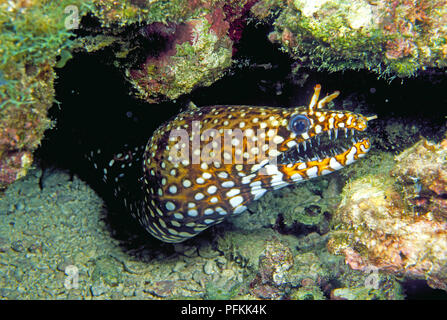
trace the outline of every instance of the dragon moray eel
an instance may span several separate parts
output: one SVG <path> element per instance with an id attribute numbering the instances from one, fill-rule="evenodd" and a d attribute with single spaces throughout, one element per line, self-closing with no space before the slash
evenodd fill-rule
<path id="1" fill-rule="evenodd" d="M 246 106 L 221 106 L 191 107 L 157 129 L 144 147 L 115 155 L 113 159 L 104 163 L 104 181 L 114 184 L 115 196 L 119 198 L 150 234 L 165 242 L 178 243 L 195 236 L 207 228 L 221 222 L 229 216 L 241 213 L 246 210 L 249 203 L 262 197 L 266 192 L 330 173 L 352 163 L 369 151 L 370 143 L 364 132 L 368 122 L 377 116 L 368 117 L 350 112 L 324 109 L 326 104 L 338 96 L 338 91 L 319 100 L 321 86 L 316 84 L 314 94 L 308 107 L 285 108 Z M 133 165 L 138 168 L 133 175 L 127 170 Z M 133 180 L 133 186 L 129 187 L 129 180 Z"/>

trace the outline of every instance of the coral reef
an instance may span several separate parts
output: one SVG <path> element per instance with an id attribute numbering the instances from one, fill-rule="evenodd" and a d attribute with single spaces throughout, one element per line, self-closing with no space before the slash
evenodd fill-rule
<path id="1" fill-rule="evenodd" d="M 340 175 L 349 179 L 354 180 L 358 178 L 363 177 L 367 175 L 389 175 L 391 171 L 395 166 L 394 155 L 388 152 L 379 152 L 376 150 L 372 150 L 368 155 L 368 157 L 362 160 L 357 162 L 350 166 L 347 166 L 344 170 L 340 171 Z"/>
<path id="2" fill-rule="evenodd" d="M 345 291 L 357 292 L 367 285 L 369 275 L 349 268 L 342 257 L 329 254 L 326 248 L 327 237 L 314 233 L 298 237 L 280 234 L 270 229 L 263 229 L 253 232 L 215 228 L 218 235 L 216 241 L 210 241 L 210 237 L 197 237 L 186 243 L 167 245 L 151 240 L 135 226 L 126 223 L 121 212 L 104 212 L 104 203 L 95 191 L 75 175 L 53 168 L 42 171 L 39 167 L 30 170 L 27 176 L 11 185 L 0 200 L 0 299 L 112 299 L 116 300 L 147 299 L 258 299 L 262 296 L 269 297 L 267 289 L 271 288 L 277 299 L 321 299 L 334 298 L 399 299 L 400 285 L 389 276 L 378 275 L 378 289 L 370 289 L 367 295 L 346 295 Z M 79 272 L 78 287 L 66 288 L 69 272 L 75 266 Z M 287 262 L 289 269 L 281 268 L 281 261 Z M 265 284 L 255 281 L 264 275 Z M 274 263 L 275 269 L 269 268 L 269 262 Z"/>
<path id="3" fill-rule="evenodd" d="M 208 86 L 218 79 L 223 76 L 225 70 L 231 65 L 232 49 L 232 43 L 224 30 L 217 32 L 213 31 L 213 26 L 205 14 L 178 25 L 172 24 L 164 25 L 160 23 L 154 23 L 144 28 L 145 37 L 153 37 L 158 36 L 166 39 L 167 47 L 163 52 L 158 52 L 156 57 L 150 55 L 143 64 L 137 69 L 126 70 L 126 75 L 137 90 L 139 96 L 149 102 L 155 103 L 167 99 L 174 99 L 184 93 L 188 93 L 194 88 L 200 86 Z"/>
<path id="4" fill-rule="evenodd" d="M 262 298 L 279 298 L 281 295 L 281 287 L 288 282 L 288 272 L 294 264 L 294 261 L 291 249 L 285 244 L 276 238 L 267 241 L 263 252 L 259 258 L 259 271 L 256 277 L 251 283 L 252 293 Z"/>
<path id="5" fill-rule="evenodd" d="M 422 140 L 396 157 L 397 164 L 392 171 L 393 178 L 387 175 L 371 175 L 359 178 L 349 182 L 342 192 L 342 200 L 334 216 L 334 228 L 328 246 L 330 252 L 345 255 L 345 259 L 352 269 L 363 270 L 374 268 L 387 272 L 412 278 L 426 279 L 431 287 L 447 290 L 447 221 L 445 212 L 447 140 L 435 145 Z"/>
<path id="6" fill-rule="evenodd" d="M 431 214 L 435 220 L 446 222 L 447 218 L 447 138 L 438 144 L 432 144 L 425 140 L 421 140 L 413 146 L 400 154 L 396 158 L 396 165 L 391 174 L 396 177 L 398 181 L 403 188 L 404 199 L 412 205 L 417 211 L 419 215 Z"/>
<path id="7" fill-rule="evenodd" d="M 47 117 L 47 111 L 52 105 L 54 101 L 54 93 L 53 84 L 55 76 L 53 69 L 57 63 L 57 58 L 65 48 L 70 46 L 71 26 L 74 22 L 70 20 L 72 13 L 66 10 L 68 6 L 77 8 L 76 17 L 80 17 L 88 8 L 89 1 L 61 1 L 57 2 L 45 1 L 0 1 L 0 149 L 0 188 L 4 188 L 15 180 L 25 175 L 32 162 L 32 153 L 39 145 L 45 130 L 51 127 L 50 121 Z"/>
<path id="8" fill-rule="evenodd" d="M 329 253 L 326 246 L 327 237 L 314 233 L 297 238 L 289 235 L 282 235 L 270 229 L 258 229 L 258 231 L 249 233 L 245 231 L 227 231 L 218 238 L 217 248 L 225 254 L 226 258 L 237 263 L 248 271 L 247 279 L 251 279 L 244 298 L 314 300 L 331 298 L 338 299 L 403 299 L 401 286 L 390 276 L 378 273 L 373 288 L 369 283 L 369 275 L 359 271 L 351 269 L 343 262 L 343 258 Z M 351 290 L 355 292 L 348 296 L 342 295 L 338 289 Z M 360 290 L 362 294 L 357 293 L 356 290 Z"/>
<path id="9" fill-rule="evenodd" d="M 240 284 L 245 284 L 244 269 L 234 262 L 227 259 L 208 242 L 198 239 L 189 243 L 169 247 L 149 240 L 147 235 L 130 226 L 122 228 L 122 220 L 117 221 L 121 228 L 114 228 L 110 218 L 114 215 L 123 216 L 120 212 L 104 212 L 104 202 L 93 189 L 75 175 L 53 168 L 42 171 L 37 165 L 25 177 L 11 184 L 0 199 L 0 300 L 33 299 L 81 299 L 85 300 L 100 299 L 139 299 L 196 299 L 203 298 L 214 299 L 235 297 L 239 292 Z M 70 270 L 78 270 L 77 285 L 69 280 Z M 72 284 L 70 289 L 65 283 Z"/>
<path id="10" fill-rule="evenodd" d="M 33 152 L 40 143 L 45 130 L 52 126 L 46 114 L 54 101 L 54 67 L 62 67 L 72 57 L 71 52 L 76 51 L 96 52 L 108 48 L 115 53 L 114 64 L 125 73 L 140 97 L 150 102 L 158 102 L 168 99 L 174 99 L 198 86 L 208 86 L 221 77 L 232 62 L 233 45 L 239 41 L 250 9 L 256 0 L 236 1 L 135 1 L 83 0 L 51 2 L 38 0 L 28 1 L 0 1 L 0 57 L 0 107 L 1 113 L 0 130 L 0 188 L 4 188 L 16 179 L 25 175 L 32 162 Z M 81 19 L 88 13 L 99 20 L 99 26 L 87 24 L 83 26 Z M 81 34 L 75 39 L 73 30 L 82 28 Z M 147 49 L 148 44 L 157 48 Z"/>
<path id="11" fill-rule="evenodd" d="M 326 298 L 324 294 L 320 288 L 319 287 L 312 284 L 306 284 L 296 290 L 292 290 L 294 291 L 290 294 L 290 299 L 293 300 L 325 300 Z"/>
<path id="12" fill-rule="evenodd" d="M 206 291 L 204 295 L 204 299 L 215 300 L 228 300 L 233 298 L 237 296 L 243 284 L 235 281 L 228 281 L 223 277 L 219 279 L 221 281 L 210 281 L 206 283 L 205 287 Z"/>
<path id="13" fill-rule="evenodd" d="M 239 216 L 231 217 L 229 220 L 238 228 L 246 230 L 253 230 L 263 227 L 272 227 L 278 224 L 285 230 L 289 230 L 296 226 L 313 227 L 318 229 L 323 234 L 329 230 L 329 218 L 330 214 L 337 205 L 339 200 L 340 184 L 339 178 L 336 174 L 329 177 L 325 177 L 314 181 L 301 183 L 292 187 L 279 190 L 273 193 L 268 193 L 258 201 L 250 205 L 249 209 L 255 214 L 245 212 Z"/>
<path id="14" fill-rule="evenodd" d="M 276 16 L 274 21 L 275 31 L 268 36 L 271 41 L 280 43 L 283 49 L 303 65 L 319 70 L 337 71 L 352 69 L 365 69 L 374 71 L 381 76 L 392 77 L 406 77 L 414 75 L 419 71 L 431 67 L 445 67 L 447 63 L 447 23 L 447 6 L 445 0 L 430 1 L 426 0 L 417 1 L 407 0 L 390 1 L 390 0 L 371 1 L 361 0 L 350 1 L 342 0 L 327 0 L 311 1 L 307 0 L 279 1 L 266 0 L 258 3 L 252 8 L 253 15 L 264 21 Z"/>
<path id="15" fill-rule="evenodd" d="M 204 5 L 204 1 L 198 0 L 182 1 L 184 0 L 164 1 L 142 1 L 126 0 L 122 1 L 100 0 L 94 0 L 95 5 L 91 12 L 100 19 L 101 25 L 106 28 L 111 27 L 116 27 L 127 26 L 131 24 L 144 22 L 150 24 L 156 22 L 173 22 L 177 23 L 186 18 L 194 14 L 195 10 Z"/>
<path id="16" fill-rule="evenodd" d="M 137 95 L 148 102 L 155 103 L 168 99 L 174 99 L 200 86 L 209 86 L 224 75 L 225 70 L 231 66 L 233 54 L 236 50 L 235 44 L 240 40 L 250 9 L 257 0 L 231 1 L 204 1 L 200 0 L 180 1 L 119 1 L 97 0 L 93 13 L 99 20 L 104 29 L 100 31 L 110 36 L 97 40 L 118 44 L 116 51 L 116 62 L 124 71 L 128 79 L 136 89 Z M 100 44 L 97 48 L 104 48 Z"/>
<path id="17" fill-rule="evenodd" d="M 357 286 L 338 288 L 331 291 L 330 298 L 334 300 L 402 300 L 404 296 L 403 295 L 402 289 L 398 284 L 396 280 L 389 276 L 381 275 L 380 280 L 381 289 L 376 289 L 370 286 Z"/>

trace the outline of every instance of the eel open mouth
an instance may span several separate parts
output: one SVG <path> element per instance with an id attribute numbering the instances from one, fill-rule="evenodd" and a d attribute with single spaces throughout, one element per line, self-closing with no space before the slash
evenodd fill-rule
<path id="1" fill-rule="evenodd" d="M 339 128 L 341 129 L 332 129 L 316 135 L 299 143 L 285 152 L 278 156 L 277 161 L 278 164 L 288 164 L 292 163 L 313 161 L 335 156 L 344 152 L 351 148 L 354 144 L 367 138 L 366 132 L 353 129 Z"/>

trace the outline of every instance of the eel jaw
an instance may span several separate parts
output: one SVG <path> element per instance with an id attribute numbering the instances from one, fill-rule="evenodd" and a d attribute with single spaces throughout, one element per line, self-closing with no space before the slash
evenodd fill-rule
<path id="1" fill-rule="evenodd" d="M 332 157 L 340 156 L 344 154 L 348 154 L 350 150 L 355 146 L 358 151 L 360 156 L 369 151 L 370 144 L 365 132 L 354 129 L 338 128 L 340 129 L 332 129 L 313 136 L 295 145 L 294 147 L 290 148 L 277 157 L 277 163 L 280 164 L 304 163 L 312 161 L 317 161 Z"/>
<path id="2" fill-rule="evenodd" d="M 318 111 L 328 114 L 327 110 L 322 110 L 328 103 L 336 98 L 341 93 L 337 91 L 319 100 L 321 85 L 317 84 L 314 88 L 314 93 L 307 109 L 307 116 L 314 118 L 311 123 L 316 124 L 311 133 L 301 133 L 300 141 L 291 141 L 294 145 L 289 147 L 278 156 L 276 163 L 290 166 L 296 163 L 321 162 L 325 160 L 333 161 L 334 159 L 345 166 L 353 162 L 367 153 L 370 148 L 370 143 L 365 133 L 369 121 L 377 119 L 377 115 L 365 117 L 359 114 L 353 114 L 340 124 L 335 124 L 336 120 L 334 114 L 329 119 L 325 114 L 324 118 L 329 124 L 329 128 L 325 130 L 321 131 L 321 119 L 318 124 L 315 118 L 319 118 Z M 320 126 L 320 133 L 315 129 Z M 344 118 L 345 114 L 341 114 L 341 118 Z M 307 138 L 303 135 L 306 134 Z"/>

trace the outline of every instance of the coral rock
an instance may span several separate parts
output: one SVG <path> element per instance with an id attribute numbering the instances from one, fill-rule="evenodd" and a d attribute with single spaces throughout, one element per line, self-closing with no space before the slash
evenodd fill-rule
<path id="1" fill-rule="evenodd" d="M 332 253 L 345 255 L 345 259 L 351 268 L 364 271 L 373 268 L 412 278 L 426 279 L 431 287 L 447 290 L 447 220 L 445 216 L 445 203 L 443 202 L 445 194 L 446 150 L 442 145 L 431 145 L 425 141 L 421 141 L 396 157 L 397 164 L 392 172 L 399 184 L 391 177 L 378 175 L 362 177 L 347 184 L 343 191 L 343 198 L 334 216 L 334 230 L 328 243 L 328 248 Z M 427 200 L 418 202 L 413 200 L 421 198 Z"/>
<path id="2" fill-rule="evenodd" d="M 127 77 L 137 90 L 140 97 L 149 102 L 154 103 L 167 99 L 174 99 L 185 93 L 189 93 L 194 88 L 200 86 L 209 86 L 222 76 L 224 71 L 231 65 L 232 47 L 232 42 L 222 31 L 218 33 L 224 34 L 220 39 L 205 15 L 178 25 L 172 24 L 164 25 L 160 23 L 154 23 L 144 28 L 143 33 L 150 37 L 160 37 L 166 40 L 166 49 L 157 56 L 148 56 L 145 62 L 137 69 L 130 69 L 126 71 Z"/>
<path id="3" fill-rule="evenodd" d="M 277 239 L 273 239 L 267 243 L 266 247 L 263 254 L 260 258 L 260 266 L 261 276 L 262 282 L 270 282 L 277 286 L 281 285 L 285 283 L 286 273 L 293 265 L 293 256 L 291 251 L 289 247 L 285 245 Z"/>
<path id="4" fill-rule="evenodd" d="M 116 52 L 117 59 L 115 63 L 123 67 L 126 76 L 136 90 L 138 96 L 151 103 L 156 103 L 170 99 L 175 99 L 181 95 L 188 93 L 195 88 L 210 85 L 222 77 L 226 69 L 231 66 L 232 56 L 236 49 L 233 45 L 241 40 L 242 32 L 245 27 L 250 9 L 258 0 L 230 1 L 219 0 L 211 2 L 203 0 L 175 1 L 152 1 L 148 2 L 127 0 L 122 1 L 96 0 L 93 13 L 100 21 L 101 25 L 107 27 L 98 31 L 112 34 L 118 38 L 111 42 L 119 43 L 122 51 Z M 142 45 L 132 40 L 139 36 L 143 36 L 150 45 Z M 112 31 L 112 26 L 128 35 L 123 37 L 119 35 L 119 31 Z M 142 26 L 140 30 L 135 31 L 135 26 Z"/>
<path id="5" fill-rule="evenodd" d="M 396 177 L 404 189 L 404 195 L 407 200 L 418 208 L 419 213 L 430 213 L 436 218 L 443 220 L 447 219 L 446 194 L 447 196 L 447 139 L 438 144 L 432 144 L 425 140 L 420 141 L 410 148 L 406 150 L 396 157 L 397 163 L 391 174 Z"/>
<path id="6" fill-rule="evenodd" d="M 14 152 L 8 152 L 4 155 L 0 161 L 0 186 L 6 186 L 10 184 L 16 180 L 25 176 L 32 163 L 32 154 L 27 151 L 18 151 Z"/>
<path id="7" fill-rule="evenodd" d="M 405 0 L 392 1 L 388 0 L 369 1 L 365 0 L 296 0 L 292 1 L 262 0 L 252 8 L 252 14 L 262 20 L 269 16 L 273 16 L 275 29 L 268 39 L 282 44 L 282 48 L 303 65 L 319 70 L 338 71 L 352 69 L 366 69 L 388 77 L 409 77 L 428 67 L 447 67 L 445 43 L 447 36 L 447 6 L 445 0 L 423 0 L 419 1 Z"/>
<path id="8" fill-rule="evenodd" d="M 17 179 L 25 175 L 32 162 L 32 152 L 38 147 L 46 129 L 51 128 L 51 122 L 47 117 L 47 111 L 54 103 L 54 90 L 53 86 L 55 75 L 53 69 L 57 64 L 57 56 L 65 54 L 64 62 L 69 58 L 71 27 L 75 28 L 74 17 L 80 18 L 86 11 L 91 1 L 75 0 L 48 1 L 26 0 L 13 0 L 9 1 L 0 1 L 0 146 L 0 189 L 4 188 Z M 66 10 L 70 6 L 77 9 L 74 15 Z"/>
<path id="9" fill-rule="evenodd" d="M 261 298 L 275 299 L 280 297 L 283 290 L 284 285 L 289 281 L 288 276 L 288 272 L 293 265 L 293 257 L 291 249 L 277 238 L 272 238 L 266 242 L 265 248 L 259 259 L 259 271 L 257 275 L 250 285 L 252 294 L 253 294 Z"/>

